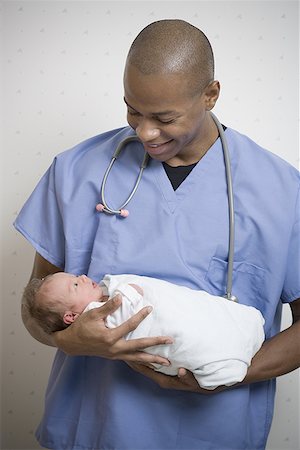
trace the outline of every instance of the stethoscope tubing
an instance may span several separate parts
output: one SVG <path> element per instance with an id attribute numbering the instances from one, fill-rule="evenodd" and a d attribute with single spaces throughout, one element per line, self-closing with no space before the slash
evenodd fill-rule
<path id="1" fill-rule="evenodd" d="M 233 275 L 234 253 L 235 227 L 234 200 L 230 156 L 227 142 L 223 128 L 216 116 L 211 111 L 210 113 L 217 127 L 221 142 L 223 152 L 225 168 L 227 188 L 229 219 L 229 234 L 228 257 L 227 280 L 225 298 L 232 301 L 238 301 L 237 297 L 232 295 Z M 144 157 L 140 169 L 139 173 L 133 188 L 125 202 L 121 205 L 119 209 L 112 209 L 107 203 L 105 197 L 105 190 L 107 179 L 114 163 L 119 156 L 124 146 L 130 142 L 137 141 L 141 142 L 138 136 L 134 135 L 126 138 L 119 143 L 113 155 L 109 165 L 105 172 L 102 183 L 101 188 L 102 207 L 101 211 L 113 215 L 123 215 L 124 208 L 129 203 L 136 192 L 142 177 L 144 169 L 146 168 L 149 160 L 149 156 L 147 152 L 144 153 Z"/>
<path id="2" fill-rule="evenodd" d="M 116 210 L 110 207 L 107 203 L 105 199 L 105 188 L 108 177 L 114 163 L 120 154 L 124 146 L 133 141 L 137 141 L 141 142 L 138 136 L 134 135 L 128 137 L 121 141 L 115 151 L 108 167 L 104 175 L 101 188 L 101 194 L 102 202 L 104 206 L 104 210 L 103 211 L 109 214 L 113 215 L 117 214 L 120 215 L 123 208 L 130 202 L 132 198 L 135 194 L 140 182 L 144 170 L 148 164 L 149 156 L 147 152 L 144 153 L 144 156 L 137 179 L 132 190 L 130 194 L 124 203 L 120 207 L 120 208 Z"/>
<path id="3" fill-rule="evenodd" d="M 228 260 L 227 283 L 225 297 L 230 300 L 237 301 L 237 298 L 232 295 L 233 274 L 234 252 L 235 226 L 234 202 L 233 189 L 231 166 L 228 146 L 224 131 L 222 125 L 214 114 L 211 111 L 210 113 L 217 127 L 219 134 L 222 146 L 223 153 L 225 166 L 226 179 L 227 187 L 228 207 L 229 215 L 229 237 L 228 256 Z"/>

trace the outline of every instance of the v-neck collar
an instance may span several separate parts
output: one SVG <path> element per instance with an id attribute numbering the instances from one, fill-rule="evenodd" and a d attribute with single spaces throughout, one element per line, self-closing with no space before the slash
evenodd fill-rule
<path id="1" fill-rule="evenodd" d="M 220 138 L 218 138 L 185 179 L 175 191 L 164 169 L 163 164 L 159 161 L 151 159 L 147 170 L 151 171 L 153 176 L 156 178 L 157 184 L 166 203 L 170 212 L 173 213 L 178 206 L 178 203 L 182 202 L 191 190 L 196 182 L 201 184 L 201 176 L 205 174 L 208 170 L 211 174 L 217 170 L 219 158 L 223 156 Z"/>

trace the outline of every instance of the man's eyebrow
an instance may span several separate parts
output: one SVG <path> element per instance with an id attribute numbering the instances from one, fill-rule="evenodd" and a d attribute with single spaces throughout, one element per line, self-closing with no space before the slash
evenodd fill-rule
<path id="1" fill-rule="evenodd" d="M 157 116 L 166 115 L 175 114 L 176 112 L 172 110 L 165 110 L 167 111 L 153 112 L 152 113 L 153 116 Z M 126 100 L 124 96 L 124 101 L 128 107 L 129 107 L 135 111 L 138 111 L 130 105 Z"/>

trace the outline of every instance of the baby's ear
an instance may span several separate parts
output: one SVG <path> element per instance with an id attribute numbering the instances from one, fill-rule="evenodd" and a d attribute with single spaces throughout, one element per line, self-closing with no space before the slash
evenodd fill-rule
<path id="1" fill-rule="evenodd" d="M 68 325 L 69 325 L 75 321 L 79 315 L 78 313 L 75 313 L 71 311 L 66 311 L 64 314 L 63 318 L 63 322 Z"/>

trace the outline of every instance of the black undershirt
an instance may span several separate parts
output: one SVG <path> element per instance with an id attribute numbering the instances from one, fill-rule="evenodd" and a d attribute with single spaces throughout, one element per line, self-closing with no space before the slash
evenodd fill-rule
<path id="1" fill-rule="evenodd" d="M 168 177 L 171 183 L 174 190 L 175 191 L 186 178 L 197 164 L 197 162 L 193 164 L 185 166 L 181 166 L 173 167 L 169 165 L 166 162 L 162 162 L 163 166 Z M 227 126 L 222 125 L 222 126 L 225 132 Z"/>

